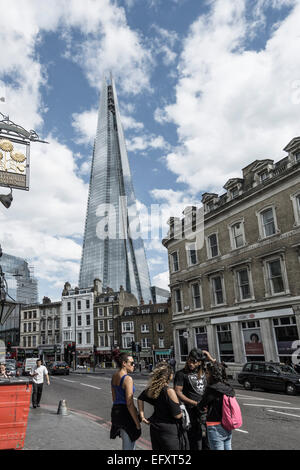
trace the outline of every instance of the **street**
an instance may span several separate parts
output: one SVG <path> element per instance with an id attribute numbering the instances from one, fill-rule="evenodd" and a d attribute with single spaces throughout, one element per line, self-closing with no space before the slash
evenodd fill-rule
<path id="1" fill-rule="evenodd" d="M 242 428 L 233 432 L 233 450 L 298 450 L 300 439 L 300 395 L 293 396 L 277 393 L 269 393 L 256 390 L 247 392 L 237 385 L 236 389 L 237 397 L 241 407 L 243 418 L 243 424 Z M 112 371 L 106 371 L 101 374 L 82 374 L 72 373 L 68 376 L 50 376 L 51 384 L 48 388 L 45 384 L 41 403 L 44 407 L 49 406 L 56 410 L 60 400 L 65 399 L 69 410 L 79 413 L 88 420 L 101 423 L 107 430 L 107 445 L 103 440 L 103 450 L 108 449 L 108 445 L 116 450 L 121 449 L 121 440 L 109 441 L 111 398 L 110 383 Z M 136 387 L 135 402 L 140 393 L 147 385 L 147 376 L 136 374 L 133 379 Z M 140 450 L 151 450 L 149 428 L 143 424 Z M 149 417 L 151 413 L 151 407 L 146 404 L 146 411 L 145 415 Z M 31 409 L 30 414 L 40 411 Z M 27 432 L 30 436 L 30 428 Z M 78 448 L 77 442 L 74 448 Z"/>

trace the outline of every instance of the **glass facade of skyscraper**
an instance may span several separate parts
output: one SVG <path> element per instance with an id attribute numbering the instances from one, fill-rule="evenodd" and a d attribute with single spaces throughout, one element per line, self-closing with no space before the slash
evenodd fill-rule
<path id="1" fill-rule="evenodd" d="M 136 202 L 125 143 L 114 82 L 112 78 L 108 84 L 105 79 L 102 88 L 96 137 L 94 146 L 85 229 L 80 272 L 79 288 L 92 287 L 94 279 L 98 278 L 102 280 L 104 287 L 110 287 L 117 292 L 122 284 L 126 291 L 133 293 L 139 299 L 143 298 L 147 302 L 152 299 L 150 285 L 150 277 L 142 238 L 138 235 L 139 221 L 136 206 Z"/>

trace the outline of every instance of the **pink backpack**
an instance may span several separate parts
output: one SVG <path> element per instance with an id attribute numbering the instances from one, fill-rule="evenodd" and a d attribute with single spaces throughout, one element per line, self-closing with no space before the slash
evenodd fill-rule
<path id="1" fill-rule="evenodd" d="M 230 397 L 226 395 L 223 395 L 223 400 L 222 423 L 222 427 L 229 431 L 242 427 L 242 417 L 240 407 L 237 401 L 236 397 Z"/>

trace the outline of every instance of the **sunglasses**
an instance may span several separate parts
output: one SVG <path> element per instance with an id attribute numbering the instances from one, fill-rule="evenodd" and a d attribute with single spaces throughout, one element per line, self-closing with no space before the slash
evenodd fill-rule
<path id="1" fill-rule="evenodd" d="M 189 357 L 188 362 L 195 364 L 199 362 L 198 360 L 192 359 L 190 359 Z"/>
<path id="2" fill-rule="evenodd" d="M 129 364 L 130 366 L 134 366 L 135 365 L 134 361 L 130 361 Z"/>

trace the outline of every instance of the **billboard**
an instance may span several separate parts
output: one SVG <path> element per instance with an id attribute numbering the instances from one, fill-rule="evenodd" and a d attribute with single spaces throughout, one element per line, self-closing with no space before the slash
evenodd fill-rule
<path id="1" fill-rule="evenodd" d="M 246 355 L 264 355 L 264 350 L 262 341 L 261 336 L 260 328 L 251 328 L 253 329 L 243 330 L 245 349 Z"/>

